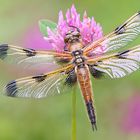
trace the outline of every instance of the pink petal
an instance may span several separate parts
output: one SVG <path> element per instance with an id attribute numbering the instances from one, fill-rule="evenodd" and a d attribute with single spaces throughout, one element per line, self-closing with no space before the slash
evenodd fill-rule
<path id="1" fill-rule="evenodd" d="M 61 24 L 64 20 L 63 16 L 63 12 L 61 10 L 59 13 L 58 26 L 61 25 Z"/>
<path id="2" fill-rule="evenodd" d="M 80 21 L 80 14 L 78 14 L 74 5 L 72 5 L 72 6 L 69 11 L 69 8 L 66 13 L 66 19 L 64 19 L 62 11 L 59 12 L 59 16 L 57 30 L 55 33 L 53 32 L 49 29 L 47 29 L 48 33 L 48 39 L 45 40 L 47 40 L 53 44 L 52 47 L 60 51 L 60 49 L 63 50 L 65 45 L 64 40 L 65 34 L 70 30 L 69 26 L 72 25 L 78 27 L 81 33 L 82 39 L 84 44 L 86 45 L 92 41 L 94 41 L 102 37 L 102 29 L 100 25 L 95 22 L 94 18 L 90 19 L 87 15 L 86 10 L 84 13 L 83 17 L 83 21 Z"/>

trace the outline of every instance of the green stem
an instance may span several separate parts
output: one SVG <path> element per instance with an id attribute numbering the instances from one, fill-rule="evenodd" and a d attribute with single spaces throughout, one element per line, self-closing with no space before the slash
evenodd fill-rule
<path id="1" fill-rule="evenodd" d="M 72 140 L 76 140 L 76 87 L 74 86 L 72 94 Z"/>

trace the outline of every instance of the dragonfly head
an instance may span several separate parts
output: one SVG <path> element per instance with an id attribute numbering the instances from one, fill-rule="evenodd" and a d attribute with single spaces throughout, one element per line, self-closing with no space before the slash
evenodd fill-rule
<path id="1" fill-rule="evenodd" d="M 65 44 L 70 44 L 75 42 L 79 42 L 81 38 L 80 30 L 76 27 L 74 26 L 68 26 L 71 28 L 66 34 L 64 40 Z"/>

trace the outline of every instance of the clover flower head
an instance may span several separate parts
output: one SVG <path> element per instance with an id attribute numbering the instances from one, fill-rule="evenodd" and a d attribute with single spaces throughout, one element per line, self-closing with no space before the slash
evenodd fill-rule
<path id="1" fill-rule="evenodd" d="M 65 46 L 64 40 L 66 33 L 70 30 L 70 26 L 74 26 L 78 28 L 79 28 L 81 35 L 84 46 L 85 45 L 89 44 L 89 43 L 98 39 L 102 37 L 102 29 L 100 25 L 96 23 L 93 17 L 91 18 L 88 17 L 86 11 L 85 11 L 83 15 L 83 19 L 81 22 L 80 18 L 80 14 L 78 14 L 74 5 L 71 5 L 73 6 L 69 9 L 67 11 L 65 16 L 67 17 L 65 19 L 61 10 L 59 13 L 59 16 L 58 23 L 55 30 L 50 29 L 52 28 L 47 27 L 47 36 L 45 38 L 52 46 L 53 49 L 59 51 L 64 50 L 64 46 Z"/>

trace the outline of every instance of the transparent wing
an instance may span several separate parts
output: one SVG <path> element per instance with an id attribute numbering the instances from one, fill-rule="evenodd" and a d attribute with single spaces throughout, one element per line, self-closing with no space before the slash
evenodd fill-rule
<path id="1" fill-rule="evenodd" d="M 1 59 L 10 63 L 14 64 L 18 64 L 23 66 L 27 68 L 31 66 L 31 67 L 40 66 L 38 67 L 42 66 L 52 63 L 50 64 L 54 64 L 58 65 L 58 62 L 62 60 L 67 62 L 71 59 L 71 55 L 67 52 L 62 52 L 46 51 L 37 51 L 32 49 L 28 49 L 15 46 L 11 45 L 3 44 L 1 45 L 0 46 L 0 59 Z"/>
<path id="2" fill-rule="evenodd" d="M 8 83 L 5 89 L 6 91 L 6 95 L 13 97 L 24 97 L 31 98 L 29 97 L 37 98 L 41 98 L 53 95 L 62 93 L 68 87 L 66 84 L 66 79 L 70 70 L 74 68 L 73 67 L 72 65 L 69 65 L 64 68 L 60 69 L 59 69 L 56 71 L 49 73 L 38 75 L 30 77 L 27 77 L 15 80 L 16 81 L 10 81 L 12 82 Z"/>
<path id="3" fill-rule="evenodd" d="M 90 44 L 90 45 L 85 48 L 84 49 L 84 53 L 87 54 L 91 53 L 96 54 L 98 54 L 98 52 L 101 54 L 107 52 L 120 48 L 126 45 L 130 42 L 134 40 L 140 33 L 140 12 L 138 13 L 137 13 L 131 17 L 125 22 L 120 26 L 116 28 L 113 32 L 94 42 Z"/>
<path id="4" fill-rule="evenodd" d="M 108 74 L 111 78 L 120 78 L 125 76 L 135 71 L 140 68 L 140 45 L 129 50 L 118 53 L 111 55 L 107 55 L 100 57 L 98 57 L 94 59 L 89 59 L 88 61 L 89 65 L 92 65 L 95 70 Z"/>

